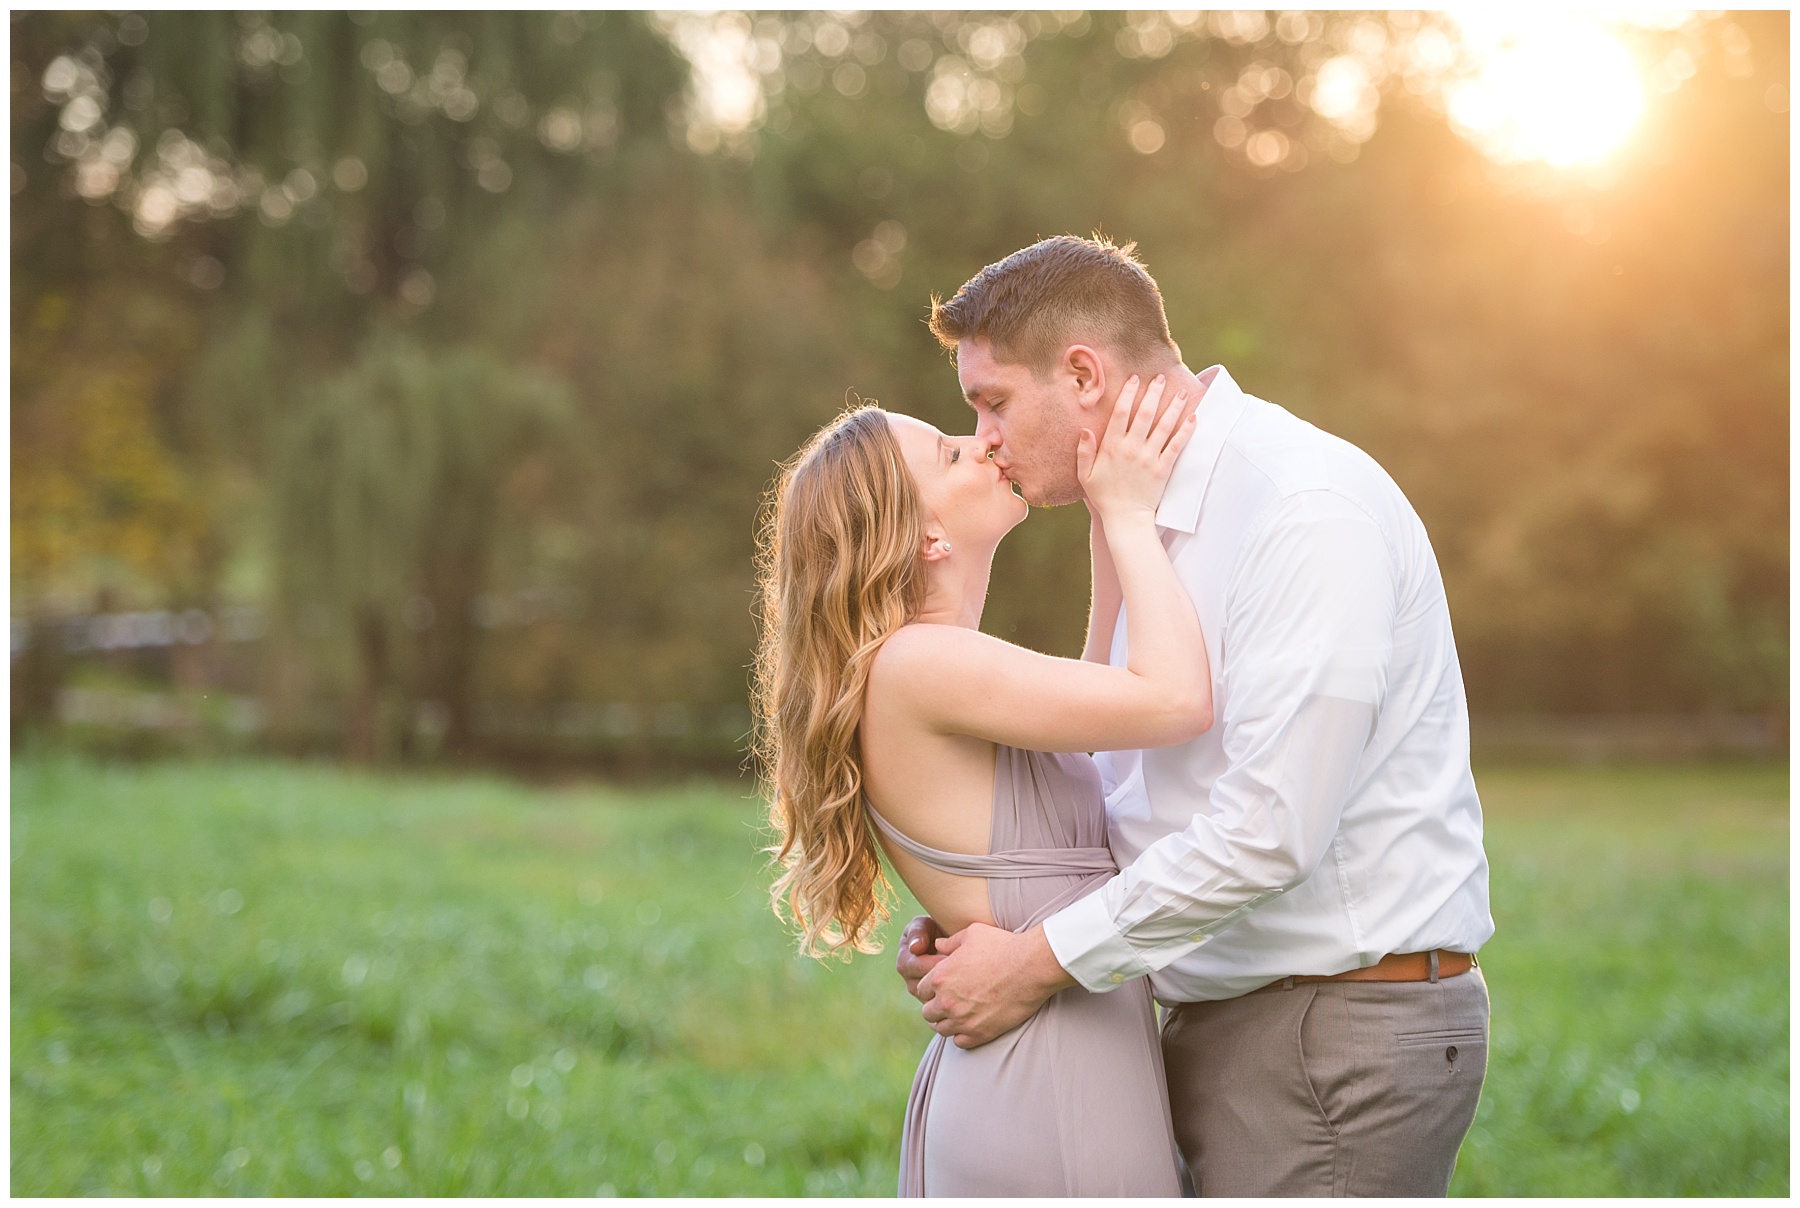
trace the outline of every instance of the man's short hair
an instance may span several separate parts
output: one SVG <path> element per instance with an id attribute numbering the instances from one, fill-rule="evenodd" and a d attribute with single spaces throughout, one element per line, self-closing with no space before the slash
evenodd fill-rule
<path id="1" fill-rule="evenodd" d="M 1160 288 L 1134 254 L 1135 242 L 1118 246 L 1097 232 L 1091 240 L 1068 235 L 1044 239 L 980 270 L 947 303 L 933 294 L 929 328 L 944 347 L 954 350 L 962 339 L 987 340 L 997 360 L 1024 364 L 1040 375 L 1051 371 L 1065 348 L 1074 343 L 1105 343 L 1132 360 L 1150 361 L 1181 352 L 1170 336 Z"/>

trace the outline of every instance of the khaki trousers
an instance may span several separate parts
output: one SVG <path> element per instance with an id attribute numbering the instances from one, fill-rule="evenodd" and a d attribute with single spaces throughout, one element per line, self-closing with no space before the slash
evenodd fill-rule
<path id="1" fill-rule="evenodd" d="M 1473 1120 L 1486 1068 L 1489 1000 L 1479 968 L 1433 982 L 1323 982 L 1271 988 L 1230 1000 L 1176 1005 L 1166 1013 L 1162 1036 L 1175 1134 L 1200 1196 L 1445 1196 L 1460 1145 Z"/>

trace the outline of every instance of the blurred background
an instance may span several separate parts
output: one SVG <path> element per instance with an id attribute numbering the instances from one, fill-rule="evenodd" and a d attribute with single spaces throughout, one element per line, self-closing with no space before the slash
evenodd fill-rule
<path id="1" fill-rule="evenodd" d="M 971 421 L 922 316 L 983 265 L 1044 235 L 1095 230 L 1139 243 L 1190 364 L 1227 363 L 1244 386 L 1365 447 L 1393 473 L 1425 519 L 1443 565 L 1476 716 L 1708 714 L 1712 742 L 1773 742 L 1787 703 L 1787 26 L 1781 14 L 1509 21 L 1347 13 L 707 14 L 20 14 L 13 21 L 13 727 L 115 730 L 143 745 L 233 743 L 379 758 L 733 762 L 744 730 L 753 515 L 774 466 L 855 392 L 963 432 Z M 995 632 L 1053 651 L 1076 651 L 1085 611 L 1081 517 L 1042 512 L 1003 551 L 990 617 Z"/>
<path id="2" fill-rule="evenodd" d="M 1366 448 L 1393 474 L 1428 525 L 1452 602 L 1496 864 L 1495 1073 L 1456 1188 L 1519 1193 L 1786 1192 L 1789 237 L 1789 17 L 1784 13 L 1455 14 L 1352 12 L 14 13 L 10 19 L 12 278 L 13 1189 L 22 1192 L 885 1193 L 919 1027 L 879 959 L 829 973 L 795 960 L 764 905 L 751 787 L 742 781 L 754 518 L 776 463 L 854 396 L 969 431 L 953 370 L 924 327 L 929 299 L 1040 236 L 1098 231 L 1139 245 L 1191 367 L 1223 362 L 1244 387 Z M 1001 549 L 986 627 L 1057 654 L 1078 651 L 1087 599 L 1084 516 L 1041 509 Z M 893 1035 L 853 1060 L 818 1037 L 863 1034 Z M 157 1126 L 169 1086 L 210 1107 Z"/>

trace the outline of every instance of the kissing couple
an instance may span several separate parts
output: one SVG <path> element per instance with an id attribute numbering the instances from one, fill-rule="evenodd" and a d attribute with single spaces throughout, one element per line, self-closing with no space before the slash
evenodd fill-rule
<path id="1" fill-rule="evenodd" d="M 973 436 L 951 436 L 908 416 L 864 405 L 829 423 L 781 470 L 763 531 L 757 737 L 782 869 L 773 896 L 813 954 L 878 950 L 887 863 L 928 912 L 907 926 L 897 967 L 933 1030 L 905 1111 L 901 1196 L 1179 1196 L 1185 1177 L 1201 1196 L 1444 1196 L 1485 1077 L 1489 1002 L 1474 954 L 1493 932 L 1465 697 L 1440 573 L 1423 525 L 1393 480 L 1360 449 L 1242 391 L 1222 366 L 1191 372 L 1170 335 L 1159 289 L 1132 249 L 1098 238 L 1048 238 L 985 268 L 930 315 L 976 418 Z M 1082 501 L 1091 513 L 1092 597 L 1082 658 L 1052 658 L 980 632 L 995 548 L 1029 509 Z"/>

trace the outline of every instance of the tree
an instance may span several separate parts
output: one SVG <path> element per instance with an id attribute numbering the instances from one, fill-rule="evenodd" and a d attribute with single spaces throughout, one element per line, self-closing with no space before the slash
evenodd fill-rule
<path id="1" fill-rule="evenodd" d="M 348 755 L 365 760 L 387 752 L 394 740 L 391 698 L 402 686 L 399 668 L 412 661 L 411 699 L 430 693 L 448 709 L 446 738 L 453 750 L 466 746 L 478 631 L 471 621 L 474 602 L 487 581 L 504 480 L 535 455 L 567 437 L 573 417 L 566 390 L 552 378 L 525 374 L 473 349 L 438 356 L 400 338 L 374 340 L 352 366 L 305 395 L 280 434 L 272 486 L 276 504 L 280 598 L 303 633 L 348 635 L 354 666 L 345 742 Z M 414 651 L 410 661 L 399 648 L 403 633 L 435 630 L 445 636 Z"/>
<path id="2" fill-rule="evenodd" d="M 1700 15 L 1629 34 L 1657 87 L 1636 141 L 1601 175 L 1500 165 L 1446 117 L 1446 86 L 1470 65 L 1454 20 L 1412 13 L 1150 13 L 20 14 L 13 21 L 15 598 L 47 615 L 89 607 L 102 565 L 145 600 L 267 599 L 309 656 L 272 655 L 275 681 L 306 670 L 316 705 L 354 699 L 359 751 L 398 747 L 406 708 L 444 703 L 453 746 L 516 720 L 522 746 L 567 715 L 575 742 L 668 742 L 723 743 L 744 694 L 753 511 L 774 466 L 854 393 L 966 431 L 952 370 L 921 323 L 930 298 L 1040 235 L 1098 229 L 1140 243 L 1191 364 L 1227 363 L 1247 388 L 1363 445 L 1394 473 L 1429 525 L 1444 571 L 1477 711 L 1779 709 L 1786 693 L 1786 16 Z M 1057 652 L 1078 648 L 1086 599 L 1080 515 L 1041 513 L 1003 546 L 987 620 L 993 631 Z M 491 439 L 436 371 L 467 352 L 485 391 L 523 366 L 565 387 L 567 419 L 529 423 L 468 496 L 437 498 L 431 448 L 454 424 Z M 359 594 L 334 597 L 319 586 L 336 548 L 331 508 L 353 508 L 342 554 Z M 83 406 L 110 417 L 115 438 L 78 437 Z"/>

